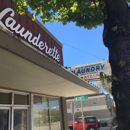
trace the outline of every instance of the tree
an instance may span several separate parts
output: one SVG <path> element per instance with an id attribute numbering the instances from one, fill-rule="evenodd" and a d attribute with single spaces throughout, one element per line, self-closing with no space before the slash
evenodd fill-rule
<path id="1" fill-rule="evenodd" d="M 111 83 L 108 83 L 107 80 L 103 81 L 105 80 L 101 81 L 102 80 L 96 82 L 96 86 L 99 86 L 104 89 L 109 93 L 111 93 Z"/>
<path id="2" fill-rule="evenodd" d="M 109 52 L 109 60 L 111 67 L 112 71 L 112 75 L 116 78 L 113 78 L 112 85 L 112 94 L 114 98 L 116 105 L 116 114 L 118 122 L 118 126 L 117 129 L 120 130 L 129 130 L 130 128 L 130 78 L 129 80 L 130 74 L 130 20 L 129 22 L 130 14 L 130 9 L 127 2 L 129 2 L 130 0 L 129 1 L 123 0 L 16 0 L 17 12 L 20 14 L 25 14 L 29 13 L 27 4 L 28 5 L 32 8 L 31 9 L 35 11 L 32 15 L 32 19 L 35 20 L 36 16 L 40 14 L 41 20 L 44 24 L 45 23 L 49 21 L 52 22 L 56 21 L 61 22 L 64 24 L 71 21 L 76 23 L 77 26 L 82 26 L 88 29 L 91 29 L 92 27 L 96 27 L 99 25 L 104 24 L 103 37 L 103 41 L 105 46 L 108 48 Z"/>

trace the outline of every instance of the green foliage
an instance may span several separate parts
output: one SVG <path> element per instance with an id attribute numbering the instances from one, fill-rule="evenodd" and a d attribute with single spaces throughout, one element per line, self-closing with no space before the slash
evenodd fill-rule
<path id="1" fill-rule="evenodd" d="M 122 68 L 126 63 L 125 60 L 121 59 L 119 63 L 119 64 Z"/>
<path id="2" fill-rule="evenodd" d="M 114 126 L 117 125 L 117 121 L 116 117 L 115 117 L 112 122 L 113 127 Z"/>
<path id="3" fill-rule="evenodd" d="M 100 72 L 100 82 L 102 87 L 111 93 L 111 82 L 113 81 L 117 81 L 118 80 L 116 76 L 114 75 L 107 75 L 103 72 Z"/>
<path id="4" fill-rule="evenodd" d="M 117 81 L 118 80 L 116 76 L 114 75 L 107 75 L 103 72 L 100 72 L 100 79 L 101 81 L 106 80 L 108 84 L 109 83 L 113 81 L 113 80 Z"/>
<path id="5" fill-rule="evenodd" d="M 99 125 L 102 127 L 105 127 L 109 124 L 107 122 L 103 122 Z"/>
<path id="6" fill-rule="evenodd" d="M 50 112 L 51 118 L 52 116 L 52 121 L 55 122 L 60 121 L 60 117 L 59 110 L 53 109 L 51 109 Z M 48 110 L 46 109 L 43 110 L 37 113 L 39 114 L 41 114 L 39 115 L 43 117 L 40 117 L 40 121 L 41 119 L 43 121 L 43 125 L 44 124 L 48 123 L 48 117 L 47 119 L 48 114 Z M 40 122 L 36 121 L 36 124 Z M 39 117 L 38 118 L 37 120 L 39 120 Z"/>
<path id="7" fill-rule="evenodd" d="M 111 93 L 111 83 L 107 83 L 107 81 L 105 80 L 99 80 L 101 81 L 97 81 L 97 86 L 103 87 L 104 89 Z"/>
<path id="8" fill-rule="evenodd" d="M 105 4 L 104 0 L 15 0 L 16 5 L 17 7 L 16 11 L 20 14 L 24 15 L 29 13 L 28 9 L 28 5 L 34 12 L 32 14 L 32 18 L 33 20 L 36 19 L 36 16 L 40 15 L 41 21 L 44 23 L 48 22 L 52 22 L 56 21 L 61 22 L 64 24 L 65 24 L 68 22 L 75 22 L 77 26 L 82 26 L 86 28 L 90 29 L 93 27 L 95 27 L 96 29 L 97 26 L 102 24 L 104 19 L 107 17 L 103 14 L 102 10 L 105 6 Z"/>
<path id="9" fill-rule="evenodd" d="M 111 28 L 113 29 L 111 30 L 116 31 L 117 30 L 117 26 L 115 26 Z"/>

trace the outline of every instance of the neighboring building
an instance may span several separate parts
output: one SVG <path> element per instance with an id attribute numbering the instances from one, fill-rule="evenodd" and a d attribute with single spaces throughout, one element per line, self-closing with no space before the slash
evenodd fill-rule
<path id="1" fill-rule="evenodd" d="M 110 96 L 109 94 L 96 94 L 94 95 L 90 95 L 88 96 L 88 100 L 86 100 L 82 101 L 83 111 L 83 115 L 86 116 L 96 116 L 101 122 L 105 122 L 110 123 L 113 119 L 115 116 L 114 109 L 113 111 L 114 104 L 113 100 Z M 74 101 L 74 98 L 68 98 L 67 101 L 67 109 L 68 117 L 68 121 L 72 121 L 73 119 L 73 117 L 71 113 L 72 113 L 70 107 L 71 102 L 74 102 L 75 104 L 75 112 L 74 117 L 75 121 L 78 117 L 82 116 L 82 114 L 81 101 Z"/>
<path id="2" fill-rule="evenodd" d="M 58 130 L 68 130 L 66 118 L 67 118 L 66 102 L 66 98 L 78 95 L 91 94 L 96 94 L 100 90 L 87 83 L 73 74 L 63 67 L 62 44 L 47 30 L 41 25 L 38 21 L 32 22 L 31 18 L 27 15 L 21 16 L 15 13 L 15 6 L 13 0 L 0 0 L 0 130 Z"/>

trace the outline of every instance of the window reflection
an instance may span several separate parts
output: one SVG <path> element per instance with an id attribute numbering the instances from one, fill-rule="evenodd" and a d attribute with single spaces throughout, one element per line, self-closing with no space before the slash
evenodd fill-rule
<path id="1" fill-rule="evenodd" d="M 33 108 L 34 122 L 34 130 L 49 130 L 49 121 L 48 114 L 49 116 L 48 103 L 48 99 L 46 97 L 34 96 L 34 104 Z"/>
<path id="2" fill-rule="evenodd" d="M 8 93 L 0 92 L 0 104 L 11 104 L 11 93 Z"/>
<path id="3" fill-rule="evenodd" d="M 61 121 L 60 123 L 61 120 L 59 106 L 59 99 L 53 98 L 49 98 L 49 102 L 50 114 L 51 128 L 51 130 L 60 130 L 61 128 Z"/>
<path id="4" fill-rule="evenodd" d="M 29 103 L 29 95 L 26 95 L 14 94 L 14 104 L 17 105 L 28 105 Z"/>
<path id="5" fill-rule="evenodd" d="M 1 108 L 0 113 L 0 130 L 8 130 L 8 126 L 9 116 L 9 110 L 2 110 Z"/>
<path id="6" fill-rule="evenodd" d="M 59 100 L 60 102 L 59 98 L 50 98 L 39 96 L 34 96 L 33 107 L 34 123 L 34 130 L 50 130 L 51 127 L 51 130 L 61 130 L 61 121 L 59 105 Z"/>
<path id="7" fill-rule="evenodd" d="M 15 109 L 14 112 L 14 130 L 27 130 L 27 110 L 25 109 Z"/>

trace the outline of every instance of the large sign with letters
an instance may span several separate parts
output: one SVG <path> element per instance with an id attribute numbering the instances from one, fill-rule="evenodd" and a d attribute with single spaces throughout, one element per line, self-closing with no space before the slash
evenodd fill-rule
<path id="1" fill-rule="evenodd" d="M 55 44 L 54 42 L 48 45 L 48 44 L 42 37 L 41 39 L 42 35 L 46 35 L 42 33 L 44 32 L 38 33 L 38 32 L 36 33 L 33 29 L 31 33 L 30 29 L 31 30 L 30 28 L 28 31 L 28 29 L 19 23 L 18 22 L 15 18 L 15 13 L 13 9 L 9 7 L 5 8 L 0 12 L 0 26 L 7 30 L 9 31 L 7 32 L 13 33 L 19 36 L 24 40 L 31 44 L 31 45 L 35 47 L 39 50 L 43 52 L 50 57 L 59 63 L 60 61 L 61 55 L 60 57 L 59 48 L 57 45 L 55 46 L 56 41 Z M 46 39 L 49 39 L 47 34 L 46 33 L 47 37 Z M 48 41 L 52 41 L 51 39 Z M 30 24 L 34 25 L 32 23 Z M 34 21 L 30 21 L 32 22 Z M 33 28 L 33 26 L 31 27 Z"/>
<path id="2" fill-rule="evenodd" d="M 53 48 L 49 48 L 46 42 L 40 41 L 41 34 L 38 34 L 38 36 L 33 36 L 32 32 L 31 32 L 28 30 L 27 30 L 18 23 L 17 23 L 15 19 L 13 18 L 15 14 L 13 9 L 9 8 L 7 8 L 5 9 L 1 12 L 0 13 L 0 26 L 4 27 L 6 29 L 10 32 L 13 33 L 13 31 L 17 34 L 18 34 L 25 39 L 29 40 L 27 41 L 29 42 L 34 46 L 38 47 L 41 50 L 45 50 L 45 53 L 50 56 L 58 62 L 60 61 L 60 56 L 58 52 L 58 48 L 57 50 L 55 46 Z M 6 18 L 4 23 L 1 21 L 2 19 L 8 12 L 10 15 L 10 16 Z"/>
<path id="3" fill-rule="evenodd" d="M 99 62 L 88 64 L 77 66 L 72 67 L 70 68 L 71 72 L 72 72 L 79 77 L 86 81 L 91 81 L 100 80 L 100 72 L 104 72 L 106 75 L 110 75 L 111 73 L 110 65 L 108 61 L 102 61 L 100 62 Z"/>

